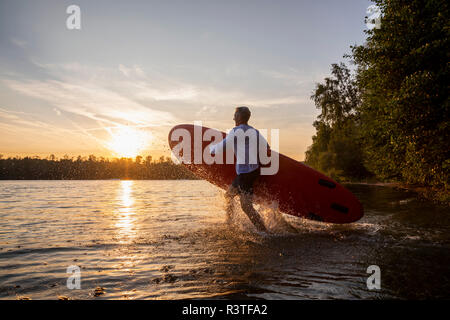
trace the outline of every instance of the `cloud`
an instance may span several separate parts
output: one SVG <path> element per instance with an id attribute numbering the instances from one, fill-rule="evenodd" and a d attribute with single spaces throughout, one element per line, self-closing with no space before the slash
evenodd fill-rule
<path id="1" fill-rule="evenodd" d="M 277 95 L 266 92 L 259 93 L 255 95 L 238 89 L 224 89 L 216 86 L 208 85 L 196 85 L 191 82 L 187 83 L 164 75 L 154 70 L 148 75 L 138 66 L 127 67 L 123 65 L 119 65 L 119 70 L 127 79 L 127 81 L 120 81 L 120 87 L 130 93 L 134 99 L 152 102 L 173 102 L 189 104 L 197 108 L 201 105 L 206 105 L 214 108 L 244 104 L 248 104 L 256 108 L 260 107 L 265 108 L 274 106 L 291 105 L 310 103 L 309 94 L 305 95 L 300 93 L 297 95 Z M 225 75 L 235 74 L 242 74 L 248 72 L 243 70 L 237 65 L 234 64 L 225 68 Z M 272 76 L 277 75 L 279 80 L 287 80 L 280 74 L 267 72 Z M 308 78 L 308 83 L 312 84 L 312 80 Z M 304 76 L 302 81 L 306 83 Z"/>
<path id="2" fill-rule="evenodd" d="M 189 86 L 181 87 L 170 90 L 171 89 L 162 90 L 151 87 L 145 83 L 135 84 L 136 88 L 141 89 L 136 92 L 135 96 L 140 99 L 149 99 L 157 101 L 186 101 L 184 102 L 194 101 L 198 95 L 198 91 L 194 88 Z"/>
<path id="3" fill-rule="evenodd" d="M 278 70 L 260 70 L 261 75 L 267 77 L 280 81 L 285 85 L 294 86 L 310 87 L 312 89 L 315 83 L 323 80 L 326 75 L 321 73 L 315 72 L 311 72 L 306 70 L 302 71 L 294 68 L 288 68 L 282 71 Z"/>
<path id="4" fill-rule="evenodd" d="M 143 71 L 139 66 L 135 65 L 134 66 L 130 68 L 120 64 L 118 68 L 119 70 L 124 76 L 129 77 L 135 75 L 139 76 L 140 77 L 145 77 L 145 73 Z"/>
<path id="5" fill-rule="evenodd" d="M 42 64 L 34 62 L 46 74 L 45 78 L 39 79 L 16 75 L 1 79 L 0 84 L 22 95 L 44 101 L 52 112 L 49 119 L 43 119 L 41 114 L 34 117 L 6 112 L 0 108 L 0 132 L 10 132 L 7 145 L 14 146 L 14 138 L 27 134 L 27 141 L 41 140 L 43 149 L 50 145 L 70 146 L 66 141 L 71 141 L 72 146 L 82 144 L 94 150 L 105 146 L 108 132 L 124 125 L 151 131 L 155 143 L 151 146 L 162 150 L 167 143 L 167 128 L 181 122 L 197 117 L 219 127 L 229 121 L 229 109 L 239 105 L 247 105 L 253 108 L 289 107 L 296 109 L 298 105 L 311 104 L 310 98 L 304 95 L 275 93 L 262 90 L 252 93 L 232 87 L 225 89 L 217 85 L 208 84 L 203 85 L 181 80 L 154 69 L 146 70 L 136 65 L 127 66 L 122 64 L 114 68 L 94 67 L 77 63 L 59 64 Z M 39 132 L 43 127 L 46 132 Z"/>
<path id="6" fill-rule="evenodd" d="M 15 45 L 21 48 L 26 48 L 27 44 L 27 42 L 16 38 L 11 38 L 11 42 Z"/>
<path id="7" fill-rule="evenodd" d="M 102 146 L 101 141 L 83 130 L 73 130 L 56 126 L 38 119 L 36 115 L 30 113 L 13 111 L 2 108 L 0 108 L 0 131 L 2 134 L 2 147 L 3 151 L 14 152 L 18 151 L 22 152 L 26 150 L 33 152 L 40 152 L 43 144 L 47 146 L 51 145 L 52 149 L 47 152 L 53 152 L 69 146 L 81 149 L 88 147 L 91 149 L 99 149 L 99 141 Z"/>
<path id="8" fill-rule="evenodd" d="M 125 124 L 151 125 L 156 126 L 163 124 L 169 124 L 174 122 L 174 118 L 170 113 L 162 111 L 154 110 L 135 101 L 127 96 L 126 92 L 121 93 L 114 90 L 110 87 L 118 80 L 112 79 L 107 82 L 107 74 L 94 75 L 92 73 L 87 76 L 85 68 L 77 68 L 76 65 L 69 65 L 61 68 L 54 72 L 56 79 L 46 80 L 3 80 L 3 83 L 10 88 L 24 95 L 29 96 L 46 101 L 53 107 L 53 110 L 61 110 L 105 123 L 116 125 Z M 55 66 L 46 69 L 51 72 L 55 70 Z"/>
<path id="9" fill-rule="evenodd" d="M 214 106 L 207 106 L 205 105 L 196 112 L 196 116 L 199 117 L 205 116 L 205 114 L 216 114 L 218 112 L 218 108 Z"/>
<path id="10" fill-rule="evenodd" d="M 310 100 L 302 96 L 286 96 L 288 97 L 272 98 L 261 99 L 249 100 L 243 100 L 244 104 L 247 104 L 251 106 L 262 107 L 266 107 L 290 105 L 298 105 L 310 103 Z"/>
<path id="11" fill-rule="evenodd" d="M 23 112 L 12 111 L 1 108 L 0 109 L 0 121 L 5 121 L 8 125 L 14 124 L 18 126 L 22 126 L 38 128 L 45 129 L 50 127 L 47 123 L 39 121 L 33 118 L 31 114 Z"/>

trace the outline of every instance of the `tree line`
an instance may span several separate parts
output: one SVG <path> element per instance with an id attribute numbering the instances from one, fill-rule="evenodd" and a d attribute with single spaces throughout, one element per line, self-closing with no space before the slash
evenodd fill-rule
<path id="1" fill-rule="evenodd" d="M 47 158 L 31 157 L 23 157 L 4 158 L 0 157 L 0 179 L 6 180 L 54 180 L 65 179 L 69 180 L 124 179 L 172 180 L 183 179 L 198 179 L 190 171 L 183 166 L 172 162 L 170 158 L 161 157 L 157 160 L 153 160 L 151 156 L 144 157 L 138 155 L 135 159 L 131 158 L 118 158 L 110 159 L 102 157 L 97 158 L 94 154 L 87 157 L 70 158 L 67 156 L 59 159 L 52 155 Z"/>
<path id="2" fill-rule="evenodd" d="M 431 187 L 448 193 L 450 161 L 449 89 L 449 68 L 450 36 L 449 2 L 444 0 L 403 1 L 399 0 L 375 0 L 375 4 L 382 10 L 381 27 L 366 31 L 367 39 L 363 45 L 350 47 L 351 53 L 343 56 L 353 65 L 352 69 L 344 63 L 332 64 L 331 75 L 316 85 L 312 98 L 321 112 L 314 124 L 316 131 L 312 145 L 307 149 L 305 163 L 338 180 L 358 180 L 370 178 Z"/>

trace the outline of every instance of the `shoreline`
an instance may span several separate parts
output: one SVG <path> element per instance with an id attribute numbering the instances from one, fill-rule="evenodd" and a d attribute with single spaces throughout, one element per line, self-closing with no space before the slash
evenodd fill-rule
<path id="1" fill-rule="evenodd" d="M 401 182 L 344 182 L 341 184 L 352 184 L 365 185 L 376 186 L 389 187 L 409 191 L 415 192 L 419 197 L 433 202 L 439 205 L 450 206 L 450 191 L 446 190 L 438 189 L 434 187 L 429 186 L 413 185 Z"/>
<path id="2" fill-rule="evenodd" d="M 377 181 L 373 182 L 359 181 L 346 181 L 344 182 L 337 182 L 343 185 L 361 185 L 374 186 L 387 187 L 409 191 L 415 192 L 419 197 L 433 202 L 439 205 L 450 206 L 450 191 L 443 190 L 425 186 L 415 185 L 399 182 L 385 182 Z M 0 179 L 0 181 L 135 181 L 167 181 L 190 181 L 203 180 L 196 178 L 166 179 L 143 179 L 121 178 L 112 178 L 110 179 Z"/>

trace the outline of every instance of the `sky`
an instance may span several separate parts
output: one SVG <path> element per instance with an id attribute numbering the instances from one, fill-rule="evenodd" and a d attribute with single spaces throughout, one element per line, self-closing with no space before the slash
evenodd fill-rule
<path id="1" fill-rule="evenodd" d="M 0 155 L 6 156 L 85 156 L 91 154 L 108 157 L 141 155 L 170 156 L 166 135 L 175 124 L 200 122 L 205 126 L 226 131 L 233 127 L 234 107 L 242 105 L 249 106 L 252 112 L 251 125 L 261 129 L 279 129 L 279 152 L 302 162 L 315 130 L 312 124 L 319 113 L 310 97 L 316 84 L 329 75 L 331 64 L 345 61 L 343 55 L 350 52 L 350 46 L 364 43 L 366 26 L 364 22 L 369 1 L 361 0 L 305 0 L 288 1 L 242 0 L 122 1 L 0 0 Z M 67 29 L 66 22 L 70 15 L 66 11 L 69 5 L 79 5 L 81 29 Z"/>

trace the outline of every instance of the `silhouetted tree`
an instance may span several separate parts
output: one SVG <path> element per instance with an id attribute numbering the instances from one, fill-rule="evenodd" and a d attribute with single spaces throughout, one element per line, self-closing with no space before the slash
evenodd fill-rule
<path id="1" fill-rule="evenodd" d="M 151 156 L 146 157 L 145 164 L 141 163 L 142 157 L 137 156 L 135 161 L 130 158 L 122 158 L 106 159 L 102 157 L 98 158 L 94 155 L 90 155 L 87 160 L 79 155 L 75 160 L 66 156 L 58 160 L 55 156 L 42 159 L 38 157 L 12 158 L 0 158 L 0 179 L 15 179 L 22 180 L 47 179 L 51 180 L 60 179 L 72 179 L 76 180 L 93 179 L 197 179 L 190 171 L 181 165 L 175 164 L 168 158 L 161 157 L 158 162 L 151 162 Z"/>

